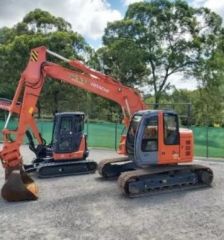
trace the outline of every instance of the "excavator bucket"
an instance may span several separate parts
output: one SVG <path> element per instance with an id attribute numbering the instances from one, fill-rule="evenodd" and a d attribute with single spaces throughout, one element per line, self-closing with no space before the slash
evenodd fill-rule
<path id="1" fill-rule="evenodd" d="M 22 170 L 14 170 L 7 176 L 5 184 L 3 185 L 1 193 L 3 198 L 7 201 L 12 202 L 22 201 L 26 201 L 37 200 L 38 198 L 38 188 L 34 181 Z"/>

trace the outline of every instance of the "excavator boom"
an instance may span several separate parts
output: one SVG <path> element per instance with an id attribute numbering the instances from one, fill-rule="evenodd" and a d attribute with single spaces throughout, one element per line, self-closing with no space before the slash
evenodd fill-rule
<path id="1" fill-rule="evenodd" d="M 3 131 L 3 147 L 0 151 L 0 157 L 2 164 L 5 169 L 5 176 L 6 182 L 2 189 L 2 195 L 5 200 L 12 201 L 35 200 L 38 198 L 38 189 L 33 180 L 25 173 L 23 165 L 22 157 L 19 150 L 24 138 L 27 129 L 31 129 L 39 144 L 43 141 L 38 130 L 34 117 L 37 102 L 41 93 L 46 77 L 50 77 L 71 85 L 96 94 L 119 104 L 122 110 L 124 118 L 124 124 L 128 127 L 130 122 L 130 118 L 135 112 L 146 108 L 145 104 L 136 90 L 123 85 L 119 82 L 108 76 L 92 69 L 88 67 L 81 62 L 76 60 L 69 60 L 49 50 L 45 47 L 39 47 L 31 50 L 30 58 L 27 66 L 22 74 L 13 99 L 11 103 L 0 99 L 0 108 L 9 112 Z M 47 62 L 47 55 L 51 55 L 70 64 L 70 68 L 66 68 L 54 63 Z M 7 128 L 12 114 L 18 115 L 19 121 L 17 129 L 12 131 Z M 125 140 L 123 137 L 120 152 L 125 154 Z M 15 140 L 11 140 L 11 135 L 13 135 Z M 22 99 L 21 103 L 18 102 Z"/>

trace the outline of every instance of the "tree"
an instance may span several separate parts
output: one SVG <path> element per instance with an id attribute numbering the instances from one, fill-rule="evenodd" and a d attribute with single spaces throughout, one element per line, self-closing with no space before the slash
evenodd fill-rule
<path id="1" fill-rule="evenodd" d="M 36 9 L 25 16 L 22 22 L 18 23 L 12 28 L 7 28 L 5 27 L 0 29 L 0 81 L 1 85 L 0 96 L 3 97 L 12 98 L 20 76 L 26 65 L 29 58 L 29 54 L 31 49 L 38 46 L 44 45 L 50 49 L 68 58 L 75 58 L 83 60 L 88 60 L 93 52 L 91 48 L 80 34 L 72 31 L 71 25 L 62 18 L 58 18 L 45 11 L 38 9 Z M 82 98 L 87 96 L 78 90 L 70 87 L 66 84 L 62 85 L 58 82 L 48 79 L 45 84 L 40 100 L 42 104 L 38 104 L 39 108 L 43 107 L 45 113 L 54 112 L 58 110 L 61 105 L 59 102 L 66 101 L 70 102 L 70 106 L 65 106 L 74 111 L 78 104 L 74 99 L 77 99 L 75 94 L 79 94 Z M 63 65 L 64 63 L 56 59 L 48 58 Z"/>
<path id="2" fill-rule="evenodd" d="M 223 118 L 224 114 L 223 110 L 224 104 L 224 92 L 223 94 L 224 86 L 224 72 L 223 68 L 224 62 L 224 50 L 223 46 L 224 40 L 224 35 L 222 34 L 218 42 L 217 49 L 213 52 L 208 60 L 201 59 L 194 73 L 198 80 L 199 89 L 198 91 L 199 97 L 195 103 L 196 121 L 201 124 L 212 124 L 216 123 L 223 124 Z"/>
<path id="3" fill-rule="evenodd" d="M 103 42 L 105 47 L 98 51 L 104 64 L 105 71 L 111 74 L 121 81 L 132 86 L 138 85 L 151 86 L 154 92 L 155 103 L 159 103 L 162 94 L 170 88 L 173 84 L 169 80 L 171 76 L 177 73 L 187 73 L 190 80 L 189 75 L 194 75 L 195 70 L 202 59 L 206 60 L 210 58 L 217 47 L 217 41 L 222 29 L 222 20 L 218 15 L 206 8 L 195 9 L 191 7 L 184 1 L 178 0 L 174 1 L 162 0 L 153 0 L 149 2 L 140 2 L 130 5 L 123 20 L 113 22 L 108 24 L 103 37 Z"/>

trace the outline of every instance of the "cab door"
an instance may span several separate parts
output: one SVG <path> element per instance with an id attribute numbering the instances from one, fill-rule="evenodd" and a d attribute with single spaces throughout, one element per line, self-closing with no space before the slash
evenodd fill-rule
<path id="1" fill-rule="evenodd" d="M 79 148 L 81 140 L 83 135 L 84 125 L 84 115 L 72 114 L 64 114 L 66 115 L 61 115 L 57 116 L 57 118 L 55 126 L 53 140 L 54 152 L 57 153 L 71 153 L 77 151 Z"/>
<path id="2" fill-rule="evenodd" d="M 73 120 L 74 121 L 72 116 L 60 116 L 60 118 L 58 126 L 58 134 L 54 137 L 56 137 L 55 141 L 56 143 L 56 147 L 55 152 L 58 153 L 68 153 L 73 152 L 74 148 L 74 124 Z"/>
<path id="3" fill-rule="evenodd" d="M 150 165 L 157 164 L 158 160 L 158 112 L 147 112 L 149 113 L 143 115 L 135 136 L 134 153 L 134 158 L 133 160 L 138 167 L 142 167 Z"/>
<path id="4" fill-rule="evenodd" d="M 163 164 L 178 163 L 180 158 L 180 137 L 179 130 L 178 117 L 176 113 L 172 112 L 160 112 L 159 115 L 159 160 L 159 164 Z"/>

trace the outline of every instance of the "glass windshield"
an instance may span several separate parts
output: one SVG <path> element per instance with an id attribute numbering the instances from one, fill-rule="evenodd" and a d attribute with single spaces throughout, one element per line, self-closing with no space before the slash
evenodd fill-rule
<path id="1" fill-rule="evenodd" d="M 171 114 L 167 113 L 165 114 L 164 115 L 164 141 L 166 145 L 175 145 L 179 143 L 179 136 L 178 123 L 178 119 L 176 114 Z"/>
<path id="2" fill-rule="evenodd" d="M 144 133 L 142 139 L 141 146 L 141 150 L 144 152 L 150 152 L 157 151 L 158 149 L 158 117 L 156 116 L 152 116 L 145 121 Z"/>
<path id="3" fill-rule="evenodd" d="M 133 150 L 134 146 L 134 141 L 137 130 L 140 122 L 142 118 L 142 115 L 135 115 L 132 119 L 128 130 L 127 137 L 127 151 L 129 154 L 133 153 L 134 149 Z"/>

